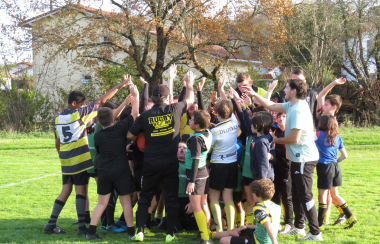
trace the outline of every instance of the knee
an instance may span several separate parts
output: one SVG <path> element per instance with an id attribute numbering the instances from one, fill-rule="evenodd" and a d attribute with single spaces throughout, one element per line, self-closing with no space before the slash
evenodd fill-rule
<path id="1" fill-rule="evenodd" d="M 231 237 L 229 235 L 228 237 L 224 237 L 220 239 L 220 244 L 230 244 Z"/>

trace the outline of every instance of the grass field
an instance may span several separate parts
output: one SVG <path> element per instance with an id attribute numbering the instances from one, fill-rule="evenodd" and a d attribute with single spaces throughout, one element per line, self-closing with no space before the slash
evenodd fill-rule
<path id="1" fill-rule="evenodd" d="M 88 243 L 83 236 L 79 237 L 76 234 L 76 228 L 70 224 L 76 221 L 75 197 L 71 196 L 62 212 L 58 221 L 59 226 L 69 231 L 66 235 L 47 235 L 43 233 L 43 228 L 49 218 L 54 201 L 61 189 L 61 182 L 60 165 L 57 154 L 54 148 L 54 134 L 42 133 L 21 134 L 0 132 L 0 243 Z M 341 167 L 343 174 L 343 185 L 340 189 L 340 194 L 347 202 L 359 222 L 352 229 L 344 230 L 342 226 L 327 226 L 323 232 L 324 243 L 380 243 L 380 136 L 380 127 L 370 128 L 341 128 L 341 134 L 348 153 L 349 158 L 341 163 Z M 122 243 L 129 242 L 126 238 L 126 234 L 115 234 L 97 230 L 104 239 L 100 243 Z M 91 180 L 89 188 L 91 212 L 95 206 L 97 199 L 95 182 Z M 196 243 L 190 240 L 196 232 L 180 233 L 177 243 Z M 145 238 L 146 242 L 151 243 L 163 242 L 166 233 L 152 229 L 157 233 L 155 238 Z M 278 239 L 279 243 L 297 243 L 295 236 L 284 237 L 279 235 Z M 330 221 L 333 222 L 338 217 L 338 213 L 333 206 Z M 122 208 L 118 204 L 115 216 L 119 216 Z M 314 182 L 314 197 L 317 203 L 316 182 Z"/>

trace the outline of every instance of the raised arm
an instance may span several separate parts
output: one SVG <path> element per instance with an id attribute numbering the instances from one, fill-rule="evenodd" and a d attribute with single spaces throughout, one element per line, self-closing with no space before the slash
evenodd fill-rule
<path id="1" fill-rule="evenodd" d="M 227 98 L 224 91 L 224 86 L 226 82 L 226 77 L 221 77 L 218 83 L 218 88 L 220 95 L 221 100 L 227 100 Z"/>
<path id="2" fill-rule="evenodd" d="M 278 81 L 279 80 L 274 80 L 269 84 L 268 89 L 268 90 L 265 97 L 268 100 L 270 100 L 273 92 L 277 85 Z"/>
<path id="3" fill-rule="evenodd" d="M 342 85 L 346 83 L 346 79 L 341 77 L 342 78 L 337 79 L 332 82 L 327 86 L 318 94 L 317 103 L 318 104 L 317 109 L 318 110 L 322 108 L 325 102 L 325 98 L 328 93 L 337 85 Z"/>
<path id="4" fill-rule="evenodd" d="M 194 101 L 193 83 L 194 83 L 195 76 L 192 71 L 188 71 L 184 78 L 186 83 L 186 95 L 184 100 L 186 101 L 187 105 L 187 109 L 189 109 L 189 108 Z"/>
<path id="5" fill-rule="evenodd" d="M 131 114 L 133 117 L 135 121 L 139 114 L 139 93 L 137 88 L 132 82 L 130 85 L 130 93 L 132 94 L 134 101 L 133 99 L 133 104 Z"/>
<path id="6" fill-rule="evenodd" d="M 116 94 L 118 90 L 128 85 L 132 79 L 132 78 L 128 76 L 124 76 L 124 81 L 114 87 L 105 94 L 99 98 L 96 102 L 97 109 L 98 108 L 100 107 L 109 100 Z"/>
<path id="7" fill-rule="evenodd" d="M 174 79 L 177 73 L 177 69 L 175 68 L 178 67 L 174 64 L 172 64 L 169 69 L 168 86 L 170 93 L 171 100 L 173 96 L 173 87 Z"/>
<path id="8" fill-rule="evenodd" d="M 205 83 L 206 79 L 207 78 L 203 77 L 201 82 L 198 83 L 197 88 L 197 95 L 198 109 L 200 110 L 204 110 L 205 108 L 203 99 L 202 94 L 202 90 Z"/>
<path id="9" fill-rule="evenodd" d="M 141 99 L 139 103 L 139 112 L 140 114 L 145 111 L 146 106 L 148 105 L 149 93 L 149 83 L 145 81 L 141 76 L 140 79 L 141 82 L 144 86 L 142 93 Z"/>
<path id="10" fill-rule="evenodd" d="M 258 94 L 254 91 L 253 91 L 252 87 L 248 86 L 242 86 L 241 88 L 243 89 L 245 93 L 252 97 L 253 97 L 258 100 L 260 104 L 266 108 L 272 111 L 278 112 L 282 112 L 284 113 L 285 111 L 282 106 L 282 104 L 276 104 L 269 100 L 264 98 Z"/>
<path id="11" fill-rule="evenodd" d="M 130 94 L 129 94 L 124 101 L 118 108 L 114 110 L 113 114 L 113 118 L 115 119 L 118 118 L 125 107 L 126 106 L 130 103 L 132 102 L 133 98 L 134 97 Z"/>

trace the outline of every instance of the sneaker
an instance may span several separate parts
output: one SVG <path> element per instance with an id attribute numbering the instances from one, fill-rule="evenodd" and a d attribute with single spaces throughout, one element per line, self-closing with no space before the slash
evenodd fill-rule
<path id="1" fill-rule="evenodd" d="M 137 241 L 142 242 L 144 237 L 144 234 L 141 232 L 140 232 L 136 234 L 130 239 L 133 241 Z"/>
<path id="2" fill-rule="evenodd" d="M 172 242 L 172 241 L 177 239 L 178 238 L 174 235 L 172 236 L 168 234 L 166 237 L 166 240 L 164 241 L 168 242 Z"/>
<path id="3" fill-rule="evenodd" d="M 55 228 L 46 228 L 45 226 L 44 231 L 47 234 L 66 234 L 67 232 L 67 231 L 62 229 L 58 226 L 53 227 Z"/>
<path id="4" fill-rule="evenodd" d="M 83 229 L 78 229 L 77 231 L 77 235 L 86 235 L 87 233 L 87 228 L 85 229 L 81 230 Z"/>
<path id="5" fill-rule="evenodd" d="M 300 235 L 304 236 L 306 235 L 304 227 L 303 229 L 297 229 L 296 227 L 292 227 L 289 231 L 290 232 L 288 232 L 282 235 Z"/>
<path id="6" fill-rule="evenodd" d="M 289 233 L 292 227 L 288 224 L 286 224 L 284 228 L 280 231 L 280 234 L 286 235 L 285 234 Z"/>
<path id="7" fill-rule="evenodd" d="M 107 227 L 106 226 L 102 226 L 101 225 L 100 230 L 106 231 L 107 229 Z"/>
<path id="8" fill-rule="evenodd" d="M 115 225 L 120 227 L 121 228 L 127 229 L 127 227 L 126 222 L 118 220 L 115 222 Z"/>
<path id="9" fill-rule="evenodd" d="M 356 217 L 352 215 L 350 218 L 346 219 L 346 220 L 345 224 L 344 229 L 347 229 L 352 228 L 355 223 L 357 223 L 357 219 Z"/>
<path id="10" fill-rule="evenodd" d="M 149 228 L 145 227 L 144 230 L 144 235 L 148 237 L 152 237 L 156 235 L 152 232 L 151 232 Z"/>
<path id="11" fill-rule="evenodd" d="M 193 241 L 201 241 L 202 240 L 201 235 L 201 234 L 199 231 L 198 234 L 195 238 L 192 238 Z"/>
<path id="12" fill-rule="evenodd" d="M 344 223 L 346 219 L 346 215 L 343 213 L 341 213 L 338 218 L 334 223 L 333 225 L 339 225 Z"/>
<path id="13" fill-rule="evenodd" d="M 88 232 L 86 235 L 86 239 L 89 240 L 93 240 L 102 239 L 97 233 L 93 234 L 88 234 Z"/>
<path id="14" fill-rule="evenodd" d="M 125 229 L 115 225 L 111 225 L 113 226 L 107 226 L 106 230 L 110 232 L 120 233 L 125 231 Z"/>
<path id="15" fill-rule="evenodd" d="M 323 241 L 322 234 L 322 232 L 318 233 L 320 234 L 314 235 L 310 233 L 312 232 L 308 232 L 306 236 L 297 238 L 300 240 L 309 241 Z"/>

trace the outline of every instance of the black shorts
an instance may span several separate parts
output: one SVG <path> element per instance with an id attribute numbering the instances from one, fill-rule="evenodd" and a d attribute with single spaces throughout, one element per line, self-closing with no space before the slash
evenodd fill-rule
<path id="1" fill-rule="evenodd" d="M 87 171 L 88 177 L 90 177 L 94 178 L 98 176 L 96 171 L 93 173 L 88 173 Z"/>
<path id="2" fill-rule="evenodd" d="M 97 193 L 100 195 L 105 195 L 109 194 L 115 189 L 118 195 L 121 196 L 127 195 L 132 193 L 135 191 L 134 186 L 134 181 L 131 173 L 130 170 L 124 170 L 120 172 L 111 172 L 103 171 L 100 169 L 98 169 L 98 176 Z"/>
<path id="3" fill-rule="evenodd" d="M 89 178 L 87 171 L 84 171 L 77 174 L 71 175 L 62 175 L 62 179 L 63 185 L 67 184 L 72 182 L 74 185 L 87 185 L 88 183 L 88 176 Z"/>
<path id="4" fill-rule="evenodd" d="M 342 185 L 342 177 L 340 167 L 338 163 L 336 162 L 332 162 L 328 164 L 326 164 L 318 163 L 316 167 L 318 179 L 317 182 L 317 188 L 320 189 L 330 189 L 333 187 L 338 187 Z"/>
<path id="5" fill-rule="evenodd" d="M 243 176 L 242 179 L 241 184 L 244 186 L 249 186 L 254 180 L 254 179 L 246 177 Z"/>
<path id="6" fill-rule="evenodd" d="M 230 244 L 255 244 L 254 231 L 256 230 L 251 229 L 247 229 L 242 231 L 241 232 L 239 236 L 240 237 L 231 237 Z"/>
<path id="7" fill-rule="evenodd" d="M 238 202 L 242 200 L 242 191 L 238 191 L 240 192 L 233 192 L 233 200 L 234 202 Z"/>
<path id="8" fill-rule="evenodd" d="M 227 188 L 232 189 L 237 187 L 237 180 L 238 176 L 237 172 L 238 168 L 236 161 L 232 163 L 211 163 L 210 168 L 210 188 L 215 189 L 213 190 L 223 191 L 223 189 Z"/>
<path id="9" fill-rule="evenodd" d="M 194 192 L 190 195 L 204 195 L 209 193 L 209 179 L 208 175 L 209 175 L 207 167 L 205 166 L 206 167 L 199 168 L 198 171 L 197 177 L 194 183 Z M 186 177 L 187 175 L 186 187 L 186 189 L 188 184 L 191 176 L 191 170 L 187 169 L 186 170 Z M 197 178 L 201 176 L 204 176 L 201 178 Z"/>
<path id="10" fill-rule="evenodd" d="M 142 180 L 141 182 L 143 170 L 141 169 L 136 169 L 134 172 L 134 179 L 135 191 L 141 191 L 141 186 Z"/>

